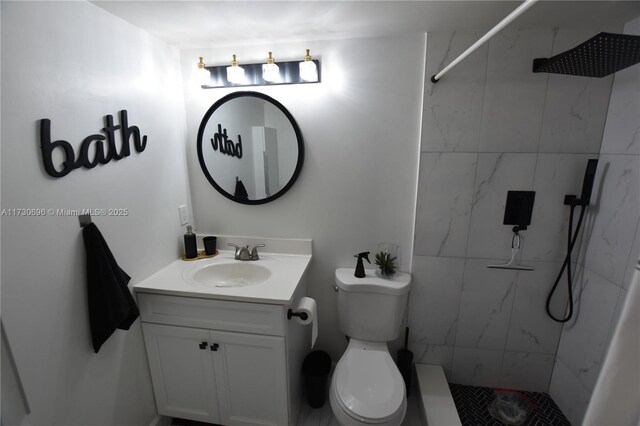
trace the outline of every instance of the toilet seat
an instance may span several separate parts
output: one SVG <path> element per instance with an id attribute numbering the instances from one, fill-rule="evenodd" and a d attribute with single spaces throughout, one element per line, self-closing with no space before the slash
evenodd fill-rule
<path id="1" fill-rule="evenodd" d="M 343 412 L 359 422 L 375 424 L 387 422 L 395 418 L 406 409 L 405 384 L 400 373 L 387 349 L 386 343 L 376 342 L 367 342 L 351 339 L 349 346 L 337 365 L 332 382 L 332 392 L 334 392 L 335 401 Z"/>

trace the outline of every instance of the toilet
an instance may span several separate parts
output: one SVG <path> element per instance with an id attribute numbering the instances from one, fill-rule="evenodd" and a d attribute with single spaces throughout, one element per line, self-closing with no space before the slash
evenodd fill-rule
<path id="1" fill-rule="evenodd" d="M 412 278 L 409 273 L 398 273 L 391 280 L 378 277 L 375 270 L 367 269 L 365 278 L 355 278 L 353 268 L 338 268 L 335 272 L 335 288 L 337 292 L 339 324 L 340 328 L 349 338 L 348 347 L 336 366 L 332 377 L 329 396 L 331 407 L 335 417 L 342 426 L 368 425 L 378 425 L 399 426 L 404 418 L 407 405 L 404 381 L 387 348 L 387 342 L 398 338 Z"/>

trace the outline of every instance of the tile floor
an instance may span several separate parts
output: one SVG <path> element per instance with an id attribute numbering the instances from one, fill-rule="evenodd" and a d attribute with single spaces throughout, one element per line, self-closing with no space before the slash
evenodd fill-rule
<path id="1" fill-rule="evenodd" d="M 493 389 L 487 388 L 450 384 L 451 389 L 463 426 L 500 426 L 501 424 L 491 417 L 486 408 L 493 399 Z M 533 400 L 538 407 L 529 417 L 523 425 L 527 426 L 571 426 L 568 421 L 553 401 L 546 393 L 524 392 L 527 396 Z M 333 415 L 329 401 L 328 396 L 323 408 L 313 409 L 304 401 L 296 426 L 340 426 Z M 401 426 L 423 426 L 420 413 L 421 409 L 418 400 L 419 393 L 415 388 L 415 382 L 408 399 L 407 413 Z M 171 426 L 209 426 L 209 424 L 185 420 L 174 419 Z"/>
<path id="2" fill-rule="evenodd" d="M 304 401 L 298 421 L 297 426 L 340 426 L 333 415 L 328 398 L 322 408 L 313 409 Z M 420 420 L 419 409 L 416 396 L 417 392 L 412 391 L 409 397 L 408 402 L 407 413 L 401 426 L 423 426 Z M 173 419 L 170 426 L 214 426 L 206 423 L 180 419 Z"/>
<path id="3" fill-rule="evenodd" d="M 339 424 L 334 417 L 328 399 L 324 406 L 318 409 L 312 409 L 309 405 L 305 403 L 301 411 L 298 421 L 297 426 L 339 426 Z M 419 407 L 413 391 L 409 397 L 408 402 L 407 413 L 401 426 L 422 426 L 419 413 Z"/>
<path id="4" fill-rule="evenodd" d="M 494 398 L 494 389 L 450 384 L 451 389 L 463 426 L 502 426 L 502 424 L 491 417 L 487 409 L 488 405 Z M 571 426 L 568 421 L 554 402 L 547 394 L 535 392 L 524 392 L 537 406 L 525 422 L 524 426 Z M 312 409 L 305 401 L 298 420 L 297 426 L 339 426 L 333 415 L 328 398 L 325 405 L 318 409 Z M 416 390 L 412 389 L 408 401 L 407 413 L 401 426 L 423 426 Z"/>
<path id="5" fill-rule="evenodd" d="M 494 400 L 494 390 L 490 388 L 449 384 L 450 388 L 463 426 L 501 426 L 502 424 L 490 415 L 488 409 L 489 404 Z M 570 426 L 569 422 L 548 394 L 537 392 L 522 392 L 535 407 L 523 424 L 523 426 Z"/>
<path id="6" fill-rule="evenodd" d="M 313 409 L 304 401 L 298 420 L 297 426 L 339 426 L 339 424 L 333 415 L 328 396 L 323 408 Z M 416 389 L 412 389 L 409 395 L 408 401 L 407 410 L 402 426 L 422 426 L 423 424 L 420 419 L 420 409 L 418 403 L 418 397 L 419 393 Z M 327 380 L 330 384 L 331 377 Z"/>

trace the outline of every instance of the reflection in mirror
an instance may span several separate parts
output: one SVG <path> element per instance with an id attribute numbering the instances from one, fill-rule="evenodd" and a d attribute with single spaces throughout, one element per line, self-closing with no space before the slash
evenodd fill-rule
<path id="1" fill-rule="evenodd" d="M 200 164 L 205 175 L 211 184 L 225 197 L 244 204 L 261 204 L 274 200 L 286 192 L 296 180 L 303 163 L 304 151 L 301 133 L 294 119 L 284 106 L 269 96 L 256 92 L 235 92 L 220 99 L 207 112 L 202 120 L 198 134 L 198 155 Z"/>

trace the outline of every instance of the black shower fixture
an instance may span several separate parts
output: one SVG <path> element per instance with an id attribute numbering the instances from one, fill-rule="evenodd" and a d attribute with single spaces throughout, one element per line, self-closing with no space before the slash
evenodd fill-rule
<path id="1" fill-rule="evenodd" d="M 590 159 L 587 164 L 583 180 L 583 184 L 580 198 L 578 198 L 574 195 L 565 195 L 564 205 L 574 206 L 589 206 L 594 181 L 597 167 L 598 161 L 597 159 Z"/>
<path id="2" fill-rule="evenodd" d="M 567 253 L 556 279 L 547 297 L 545 307 L 548 316 L 553 320 L 560 323 L 568 322 L 572 318 L 574 309 L 572 274 L 572 253 L 580 233 L 580 228 L 590 203 L 590 199 L 595 178 L 598 161 L 597 159 L 591 159 L 587 161 L 580 198 L 575 195 L 565 195 L 564 204 L 570 206 L 568 231 L 567 240 Z M 567 278 L 568 312 L 562 317 L 556 317 L 551 311 L 551 301 L 563 275 L 566 269 Z M 573 224 L 575 208 L 580 206 L 580 213 L 576 227 L 574 232 Z"/>
<path id="3" fill-rule="evenodd" d="M 570 75 L 601 78 L 633 65 L 640 63 L 640 36 L 636 35 L 620 34 L 602 32 L 574 48 L 549 58 L 538 58 L 533 60 L 533 73 L 539 73 L 543 72 Z"/>

